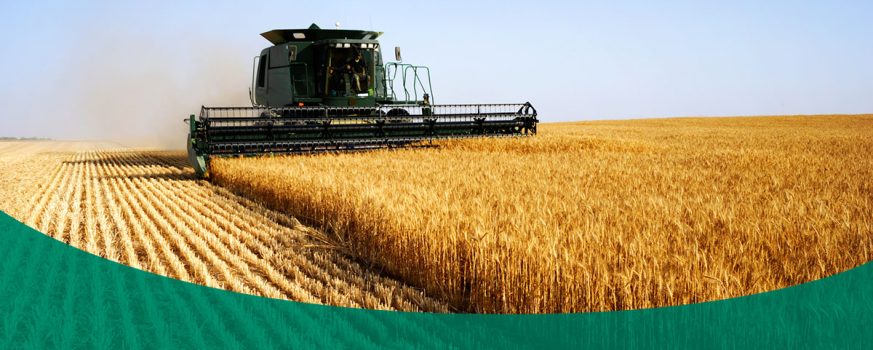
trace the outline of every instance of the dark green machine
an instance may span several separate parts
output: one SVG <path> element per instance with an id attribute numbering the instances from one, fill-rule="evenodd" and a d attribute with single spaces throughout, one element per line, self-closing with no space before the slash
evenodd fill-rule
<path id="1" fill-rule="evenodd" d="M 428 67 L 402 63 L 399 48 L 395 48 L 396 62 L 383 63 L 381 47 L 377 39 L 382 33 L 356 30 L 321 29 L 314 24 L 307 29 L 272 30 L 261 35 L 273 44 L 254 58 L 251 95 L 252 107 L 202 107 L 199 116 L 192 115 L 188 120 L 190 128 L 188 143 L 189 159 L 199 177 L 207 176 L 209 157 L 220 156 L 298 153 L 305 152 L 361 150 L 390 146 L 404 146 L 441 138 L 516 136 L 535 134 L 538 121 L 536 111 L 530 103 L 500 104 L 434 105 Z"/>

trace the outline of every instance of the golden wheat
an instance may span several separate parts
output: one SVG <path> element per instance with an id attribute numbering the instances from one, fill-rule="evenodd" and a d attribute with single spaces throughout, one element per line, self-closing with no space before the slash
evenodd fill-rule
<path id="1" fill-rule="evenodd" d="M 542 125 L 540 134 L 531 138 L 441 142 L 438 148 L 363 153 L 264 158 L 216 159 L 211 163 L 214 182 L 242 195 L 320 226 L 350 253 L 449 301 L 456 308 L 476 312 L 531 313 L 619 310 L 691 303 L 761 292 L 825 277 L 871 260 L 873 240 L 873 116 L 839 116 L 736 118 L 694 118 L 553 124 Z"/>
<path id="2" fill-rule="evenodd" d="M 163 275 L 209 286 L 269 297 L 344 306 L 415 311 L 447 311 L 447 306 L 410 287 L 360 267 L 335 246 L 328 243 L 320 232 L 300 225 L 295 219 L 268 209 L 193 177 L 190 168 L 184 168 L 184 154 L 177 152 L 147 152 L 125 150 L 100 144 L 71 147 L 66 143 L 11 143 L 0 143 L 0 198 L 4 199 L 0 208 L 57 239 L 106 258 Z"/>

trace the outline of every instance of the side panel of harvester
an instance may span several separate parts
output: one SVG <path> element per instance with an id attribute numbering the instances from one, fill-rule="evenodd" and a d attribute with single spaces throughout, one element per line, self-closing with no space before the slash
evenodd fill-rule
<path id="1" fill-rule="evenodd" d="M 292 106 L 302 102 L 308 104 L 317 104 L 322 101 L 315 96 L 317 72 L 313 69 L 316 65 L 315 50 L 309 42 L 297 42 L 277 45 L 263 50 L 260 55 L 256 57 L 253 73 L 253 104 L 265 106 Z"/>

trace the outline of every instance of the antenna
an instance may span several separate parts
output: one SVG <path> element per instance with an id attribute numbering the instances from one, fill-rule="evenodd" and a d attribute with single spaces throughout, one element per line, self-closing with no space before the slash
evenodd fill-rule
<path id="1" fill-rule="evenodd" d="M 340 29 L 340 22 L 338 21 L 336 22 L 335 23 L 335 29 Z"/>

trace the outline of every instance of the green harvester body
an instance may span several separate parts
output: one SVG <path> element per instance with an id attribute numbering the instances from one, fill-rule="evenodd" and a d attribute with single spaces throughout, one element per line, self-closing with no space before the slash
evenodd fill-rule
<path id="1" fill-rule="evenodd" d="M 188 152 L 190 161 L 198 176 L 207 176 L 210 157 L 357 150 L 419 144 L 424 141 L 447 138 L 535 135 L 537 122 L 536 111 L 530 103 L 496 104 L 434 105 L 429 67 L 401 63 L 399 47 L 394 49 L 397 62 L 383 63 L 381 47 L 377 39 L 383 33 L 357 30 L 321 29 L 314 24 L 307 29 L 288 29 L 272 30 L 261 35 L 274 45 L 264 49 L 253 61 L 252 87 L 250 91 L 251 107 L 202 107 L 199 116 L 191 115 L 189 122 Z"/>

